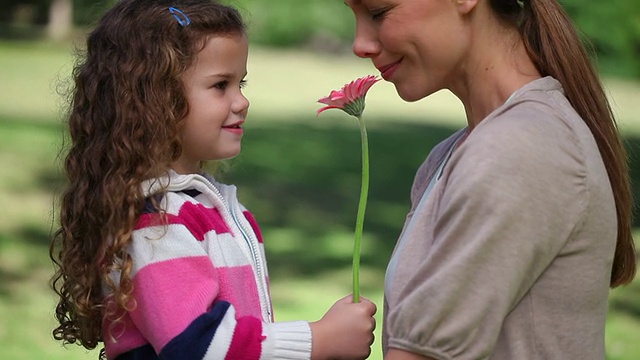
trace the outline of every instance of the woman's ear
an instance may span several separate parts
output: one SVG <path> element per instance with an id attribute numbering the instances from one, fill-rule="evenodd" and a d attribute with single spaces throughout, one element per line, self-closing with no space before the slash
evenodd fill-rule
<path id="1" fill-rule="evenodd" d="M 457 8 L 459 13 L 462 15 L 466 15 L 470 13 L 477 5 L 479 1 L 480 0 L 453 0 L 453 1 Z"/>

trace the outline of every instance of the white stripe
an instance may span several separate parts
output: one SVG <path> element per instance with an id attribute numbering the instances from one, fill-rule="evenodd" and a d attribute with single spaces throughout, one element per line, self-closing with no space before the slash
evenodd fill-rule
<path id="1" fill-rule="evenodd" d="M 180 258 L 196 256 L 208 256 L 203 248 L 186 227 L 179 224 L 172 224 L 147 227 L 134 231 L 129 250 L 134 260 L 132 277 L 142 268 L 152 263 Z"/>
<path id="2" fill-rule="evenodd" d="M 227 233 L 222 234 L 216 234 L 216 240 L 214 241 L 207 239 L 203 245 L 206 249 L 216 267 L 221 267 L 223 266 L 228 267 L 252 265 L 251 259 L 247 257 L 246 252 L 243 248 L 243 246 L 239 244 L 238 240 L 233 238 L 231 234 Z"/>
<path id="3" fill-rule="evenodd" d="M 235 317 L 235 312 L 234 307 L 230 306 L 216 331 L 212 341 L 203 358 L 203 360 L 224 360 L 229 351 L 235 328 L 237 324 Z"/>

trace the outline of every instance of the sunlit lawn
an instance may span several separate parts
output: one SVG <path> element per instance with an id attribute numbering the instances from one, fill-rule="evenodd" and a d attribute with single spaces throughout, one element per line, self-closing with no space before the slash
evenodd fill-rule
<path id="1" fill-rule="evenodd" d="M 353 119 L 337 113 L 317 118 L 315 100 L 355 77 L 372 73 L 368 62 L 351 57 L 336 57 L 298 52 L 276 52 L 254 49 L 250 55 L 247 95 L 252 102 L 243 153 L 224 177 L 240 185 L 240 195 L 261 221 L 267 245 L 277 320 L 307 319 L 316 321 L 334 301 L 350 292 L 350 252 L 359 181 L 359 141 L 357 126 Z M 0 359 L 95 359 L 98 352 L 86 352 L 73 346 L 67 351 L 51 339 L 53 298 L 47 284 L 51 271 L 47 255 L 47 244 L 52 222 L 53 194 L 61 184 L 56 159 L 61 137 L 60 98 L 54 91 L 64 85 L 70 71 L 72 58 L 69 49 L 42 44 L 0 44 L 0 176 Z M 444 92 L 420 103 L 406 104 L 399 100 L 390 84 L 380 83 L 370 93 L 366 115 L 370 128 L 372 159 L 372 184 L 363 250 L 363 294 L 381 306 L 384 267 L 404 217 L 413 172 L 430 147 L 437 141 L 464 124 L 463 110 L 455 99 Z M 640 360 L 640 280 L 632 286 L 613 292 L 607 331 L 608 357 L 612 360 Z M 640 114 L 640 84 L 608 80 L 607 84 L 623 130 L 637 145 L 640 137 L 640 122 L 633 114 Z M 381 359 L 379 331 L 371 359 Z"/>

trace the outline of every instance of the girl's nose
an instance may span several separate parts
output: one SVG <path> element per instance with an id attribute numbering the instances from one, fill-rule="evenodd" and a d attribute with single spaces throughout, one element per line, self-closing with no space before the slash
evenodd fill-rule
<path id="1" fill-rule="evenodd" d="M 250 105 L 250 103 L 248 99 L 244 94 L 240 93 L 239 93 L 238 97 L 235 100 L 232 106 L 232 110 L 234 113 L 246 115 L 247 112 Z"/>
<path id="2" fill-rule="evenodd" d="M 371 58 L 380 51 L 380 45 L 375 34 L 375 30 L 372 25 L 365 22 L 356 22 L 356 30 L 355 37 L 353 43 L 353 51 L 356 56 L 363 58 Z"/>

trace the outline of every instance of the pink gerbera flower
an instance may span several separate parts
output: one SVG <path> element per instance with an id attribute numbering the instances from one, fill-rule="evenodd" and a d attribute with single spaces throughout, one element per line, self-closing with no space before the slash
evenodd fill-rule
<path id="1" fill-rule="evenodd" d="M 360 126 L 362 145 L 362 178 L 360 198 L 356 222 L 355 237 L 353 255 L 353 301 L 358 303 L 360 299 L 359 290 L 359 272 L 361 240 L 363 232 L 364 217 L 368 193 L 369 181 L 369 155 L 367 134 L 364 122 L 362 116 L 365 106 L 365 97 L 369 89 L 380 79 L 373 75 L 369 75 L 355 80 L 345 85 L 339 90 L 332 90 L 329 96 L 319 99 L 318 102 L 327 105 L 317 111 L 317 115 L 328 109 L 339 109 L 357 118 Z"/>
<path id="2" fill-rule="evenodd" d="M 373 75 L 369 75 L 355 80 L 345 85 L 339 90 L 332 90 L 329 96 L 319 99 L 317 102 L 328 105 L 318 110 L 317 115 L 328 109 L 339 109 L 344 111 L 348 114 L 357 117 L 361 117 L 365 107 L 365 97 L 369 89 L 380 79 Z"/>

